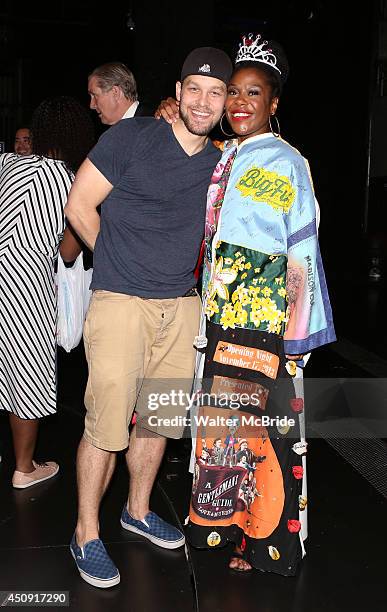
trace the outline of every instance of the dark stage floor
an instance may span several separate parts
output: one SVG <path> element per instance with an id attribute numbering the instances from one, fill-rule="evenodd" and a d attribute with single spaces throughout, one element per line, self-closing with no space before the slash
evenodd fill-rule
<path id="1" fill-rule="evenodd" d="M 365 411 L 354 411 L 350 394 L 342 381 L 363 380 L 361 389 L 373 389 L 372 383 L 386 384 L 387 367 L 386 333 L 379 328 L 387 289 L 382 283 L 362 288 L 362 324 L 360 333 L 354 334 L 355 314 L 348 315 L 340 292 L 332 292 L 338 303 L 336 321 L 339 341 L 330 347 L 316 351 L 308 365 L 307 377 L 337 380 L 337 389 L 324 395 L 323 418 L 315 411 L 309 437 L 308 456 L 309 537 L 306 556 L 297 577 L 289 578 L 256 572 L 240 576 L 227 569 L 228 549 L 209 551 L 186 550 L 164 551 L 120 528 L 119 517 L 127 492 L 126 468 L 121 456 L 111 488 L 103 504 L 101 520 L 103 540 L 121 572 L 121 585 L 106 591 L 96 589 L 80 579 L 68 548 L 74 527 L 76 510 L 75 453 L 82 431 L 83 408 L 82 401 L 86 373 L 82 346 L 69 355 L 59 351 L 59 414 L 42 421 L 37 457 L 58 460 L 61 468 L 57 478 L 25 490 L 13 490 L 10 484 L 14 463 L 7 417 L 0 414 L 0 433 L 3 445 L 0 475 L 0 590 L 69 591 L 71 610 L 85 611 L 176 612 L 194 611 L 205 612 L 310 612 L 387 611 L 386 561 L 387 463 L 385 424 L 379 413 L 378 399 L 362 402 Z M 190 441 L 169 444 L 152 498 L 152 508 L 172 523 L 181 526 L 187 512 L 191 479 L 187 472 Z M 343 430 L 337 429 L 337 419 L 343 424 Z"/>

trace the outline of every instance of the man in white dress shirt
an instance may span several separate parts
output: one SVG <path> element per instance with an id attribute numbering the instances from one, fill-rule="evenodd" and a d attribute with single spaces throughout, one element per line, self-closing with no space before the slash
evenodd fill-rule
<path id="1" fill-rule="evenodd" d="M 90 96 L 90 108 L 96 111 L 102 123 L 106 125 L 113 125 L 122 119 L 129 118 L 135 116 L 152 116 L 154 112 L 138 101 L 137 87 L 135 78 L 133 74 L 125 64 L 118 62 L 108 62 L 94 69 L 88 78 L 88 92 Z"/>

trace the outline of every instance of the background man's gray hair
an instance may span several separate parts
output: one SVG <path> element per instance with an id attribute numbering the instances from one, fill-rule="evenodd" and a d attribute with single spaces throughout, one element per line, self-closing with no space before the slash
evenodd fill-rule
<path id="1" fill-rule="evenodd" d="M 136 82 L 133 74 L 126 65 L 120 62 L 108 62 L 96 68 L 90 73 L 88 78 L 95 77 L 97 78 L 98 86 L 104 91 L 108 91 L 114 86 L 120 87 L 126 98 L 134 101 L 137 100 L 138 95 Z"/>

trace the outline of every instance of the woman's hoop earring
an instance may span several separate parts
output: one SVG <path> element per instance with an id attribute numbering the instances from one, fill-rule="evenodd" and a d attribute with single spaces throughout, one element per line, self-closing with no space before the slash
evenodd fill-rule
<path id="1" fill-rule="evenodd" d="M 225 112 L 224 112 L 220 120 L 219 125 L 222 132 L 225 136 L 230 137 L 234 136 L 234 133 L 228 134 L 230 133 L 225 132 L 225 131 L 222 125 L 222 122 L 225 116 Z"/>
<path id="2" fill-rule="evenodd" d="M 279 136 L 280 138 L 280 126 L 279 121 L 276 115 L 274 114 L 270 116 L 269 117 L 269 123 L 270 129 L 273 135 L 278 138 Z M 277 126 L 277 131 L 274 131 L 273 126 L 272 128 L 271 118 L 275 119 Z"/>

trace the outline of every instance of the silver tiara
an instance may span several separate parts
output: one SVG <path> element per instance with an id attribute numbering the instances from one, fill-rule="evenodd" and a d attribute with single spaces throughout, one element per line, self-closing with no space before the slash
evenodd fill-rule
<path id="1" fill-rule="evenodd" d="M 239 45 L 239 48 L 235 62 L 236 64 L 243 61 L 254 61 L 263 63 L 278 71 L 281 75 L 281 71 L 277 65 L 277 59 L 270 48 L 263 48 L 268 45 L 268 41 L 263 40 L 260 44 L 261 36 L 259 33 L 254 38 L 254 34 L 250 34 L 247 36 L 243 36 L 242 41 Z"/>

